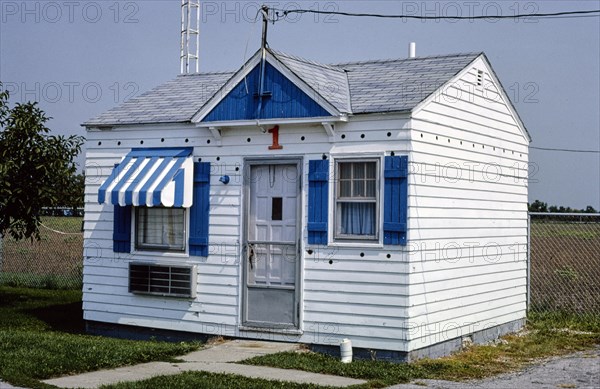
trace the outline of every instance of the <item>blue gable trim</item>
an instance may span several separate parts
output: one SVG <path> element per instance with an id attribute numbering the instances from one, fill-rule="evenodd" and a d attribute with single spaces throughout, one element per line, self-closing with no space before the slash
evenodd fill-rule
<path id="1" fill-rule="evenodd" d="M 259 99 L 258 94 L 259 89 L 260 65 L 258 65 L 226 96 L 216 106 L 202 121 L 204 122 L 265 119 L 300 118 L 332 116 L 327 111 L 270 64 L 267 61 L 265 75 L 265 91 L 270 93 L 263 98 L 262 111 L 258 116 Z"/>

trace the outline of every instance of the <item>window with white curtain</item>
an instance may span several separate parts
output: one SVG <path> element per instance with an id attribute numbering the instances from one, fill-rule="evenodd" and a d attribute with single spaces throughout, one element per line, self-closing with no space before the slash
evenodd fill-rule
<path id="1" fill-rule="evenodd" d="M 337 182 L 336 186 L 335 233 L 335 240 L 377 240 L 378 236 L 379 180 L 379 166 L 378 160 L 339 160 L 336 164 L 336 174 Z"/>
<path id="2" fill-rule="evenodd" d="M 185 227 L 186 217 L 184 208 L 168 208 L 156 207 L 152 208 L 144 207 L 138 207 L 136 210 L 135 220 L 136 234 L 136 249 L 141 250 L 170 251 L 179 252 L 185 252 Z"/>

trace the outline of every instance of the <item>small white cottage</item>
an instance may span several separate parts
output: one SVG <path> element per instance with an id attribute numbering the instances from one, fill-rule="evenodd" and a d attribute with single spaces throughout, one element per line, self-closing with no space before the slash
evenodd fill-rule
<path id="1" fill-rule="evenodd" d="M 91 332 L 165 333 L 215 335 L 300 342 L 322 350 L 336 349 L 343 338 L 351 339 L 356 353 L 376 351 L 377 357 L 404 360 L 446 354 L 459 347 L 466 337 L 480 343 L 523 326 L 526 310 L 527 176 L 529 135 L 484 54 L 463 54 L 325 65 L 268 49 L 258 52 L 236 72 L 185 74 L 84 123 L 87 129 L 84 294 L 84 317 Z"/>

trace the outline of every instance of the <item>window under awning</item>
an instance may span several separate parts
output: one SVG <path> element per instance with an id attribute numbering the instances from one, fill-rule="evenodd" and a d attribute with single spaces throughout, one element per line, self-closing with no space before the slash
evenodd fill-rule
<path id="1" fill-rule="evenodd" d="M 98 192 L 98 200 L 100 204 L 110 204 L 122 206 L 173 207 L 191 208 L 192 204 L 193 192 L 193 173 L 194 165 L 192 156 L 193 148 L 146 148 L 142 149 L 133 149 L 113 170 L 110 176 L 101 186 Z"/>

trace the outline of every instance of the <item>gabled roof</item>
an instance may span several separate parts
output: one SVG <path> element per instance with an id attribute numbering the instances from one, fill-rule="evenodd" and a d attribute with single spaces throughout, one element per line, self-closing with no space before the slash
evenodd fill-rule
<path id="1" fill-rule="evenodd" d="M 181 75 L 112 109 L 84 123 L 85 126 L 102 126 L 159 123 L 174 123 L 189 122 L 191 118 L 219 89 L 233 74 L 233 72 L 221 72 L 219 73 L 202 73 L 187 75 Z"/>
<path id="2" fill-rule="evenodd" d="M 268 51 L 293 74 L 305 83 L 327 102 L 341 113 L 350 114 L 397 112 L 407 112 L 411 110 L 451 79 L 481 54 L 473 53 L 403 59 L 343 63 L 331 65 L 326 65 L 275 51 Z M 180 76 L 84 123 L 85 126 L 101 126 L 191 122 L 192 118 L 240 71 L 251 71 L 243 67 L 238 72 L 202 73 Z"/>
<path id="3" fill-rule="evenodd" d="M 351 113 L 350 98 L 350 93 L 346 71 L 342 68 L 334 66 L 321 64 L 277 51 L 271 50 L 274 55 L 295 74 L 306 82 L 310 86 L 340 111 L 346 113 Z"/>
<path id="4" fill-rule="evenodd" d="M 337 67 L 343 68 L 347 73 L 351 96 L 352 110 L 353 114 L 384 112 L 410 111 L 420 103 L 450 80 L 478 57 L 482 53 L 467 53 L 442 56 L 420 57 L 410 59 L 355 62 L 338 64 Z"/>

